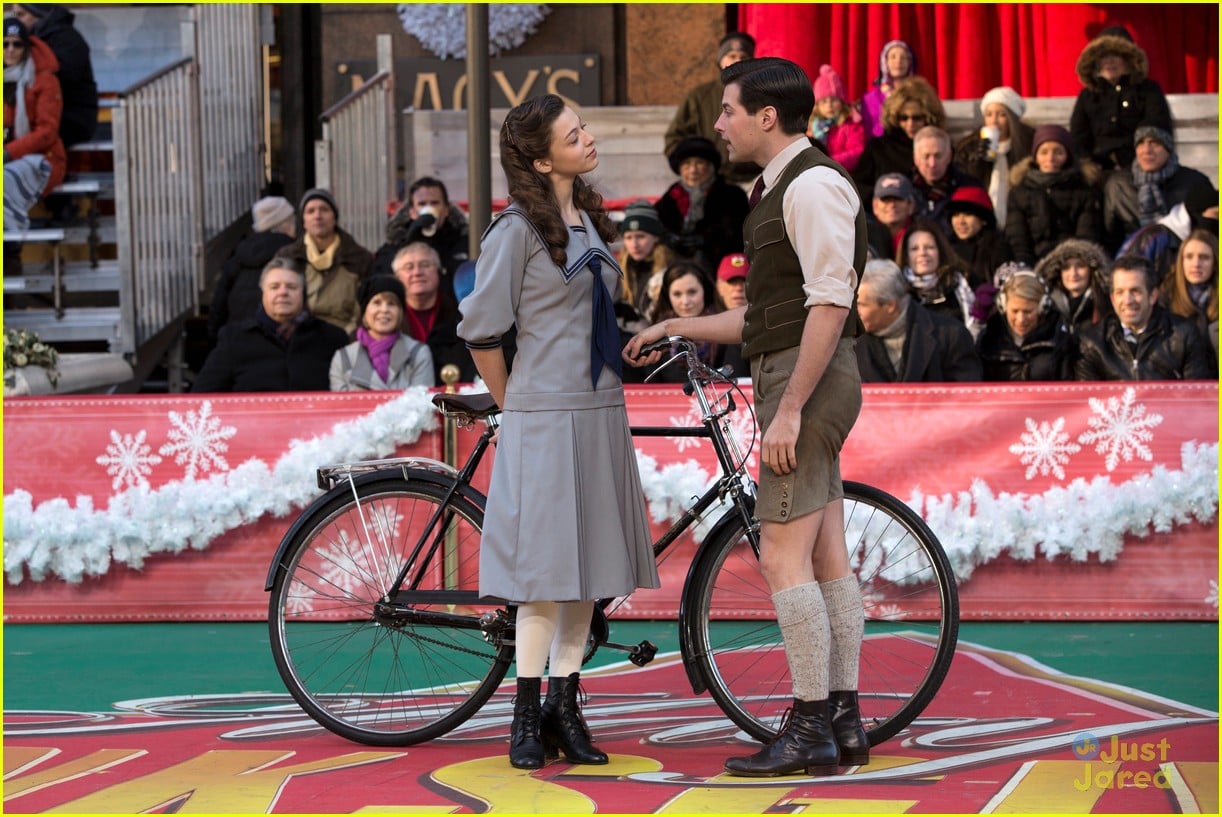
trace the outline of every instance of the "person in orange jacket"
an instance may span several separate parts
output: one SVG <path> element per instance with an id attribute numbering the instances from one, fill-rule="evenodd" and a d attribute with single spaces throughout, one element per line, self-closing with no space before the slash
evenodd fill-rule
<path id="1" fill-rule="evenodd" d="M 29 225 L 28 210 L 42 197 L 63 181 L 66 171 L 66 152 L 58 133 L 63 106 L 60 86 L 55 74 L 59 63 L 45 42 L 30 34 L 24 25 L 14 17 L 5 17 L 3 25 L 4 57 L 4 130 L 5 206 L 4 225 L 6 231 L 24 231 Z"/>

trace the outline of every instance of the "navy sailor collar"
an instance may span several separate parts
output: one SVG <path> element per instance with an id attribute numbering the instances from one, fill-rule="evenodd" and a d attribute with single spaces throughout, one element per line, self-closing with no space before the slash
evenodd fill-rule
<path id="1" fill-rule="evenodd" d="M 567 266 L 561 269 L 557 266 L 566 285 L 583 269 L 588 266 L 592 258 L 598 257 L 603 265 L 608 265 L 622 278 L 623 272 L 615 258 L 606 247 L 601 237 L 594 228 L 586 211 L 580 211 L 584 230 L 590 238 L 591 246 L 576 259 L 569 257 Z M 532 231 L 545 249 L 547 243 L 540 231 L 524 210 L 514 202 L 501 211 L 489 226 L 489 231 L 501 217 L 515 215 L 521 218 Z"/>

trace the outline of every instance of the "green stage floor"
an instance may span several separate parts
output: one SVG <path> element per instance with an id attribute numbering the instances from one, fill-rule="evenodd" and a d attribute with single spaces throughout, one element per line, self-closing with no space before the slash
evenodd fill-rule
<path id="1" fill-rule="evenodd" d="M 249 623 L 152 623 L 148 624 L 100 624 L 6 625 L 3 630 L 4 710 L 108 710 L 115 701 L 165 695 L 195 695 L 285 691 L 271 659 L 266 625 Z M 1217 712 L 1219 647 L 1217 623 L 1066 623 L 963 623 L 959 640 L 1027 655 L 1057 670 L 1129 686 Z M 633 643 L 645 637 L 657 643 L 660 653 L 678 648 L 674 622 L 615 622 L 616 640 Z M 595 658 L 620 662 L 622 655 L 612 652 Z"/>

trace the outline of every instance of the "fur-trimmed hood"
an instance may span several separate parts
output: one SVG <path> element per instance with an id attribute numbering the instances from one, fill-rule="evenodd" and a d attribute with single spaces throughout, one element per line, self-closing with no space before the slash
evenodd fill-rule
<path id="1" fill-rule="evenodd" d="M 1039 261 L 1034 272 L 1053 288 L 1060 282 L 1061 271 L 1071 259 L 1084 259 L 1091 271 L 1092 282 L 1100 280 L 1109 263 L 1107 253 L 1100 245 L 1083 239 L 1071 238 L 1060 243 Z"/>
<path id="2" fill-rule="evenodd" d="M 1099 165 L 1089 159 L 1075 160 L 1074 168 L 1078 171 L 1084 183 L 1090 187 L 1096 187 L 1100 185 L 1104 176 L 1103 172 Z M 1009 168 L 1010 183 L 1013 188 L 1019 187 L 1034 166 L 1034 157 L 1028 156 Z"/>
<path id="3" fill-rule="evenodd" d="M 1106 54 L 1117 54 L 1125 59 L 1130 69 L 1128 76 L 1130 84 L 1135 85 L 1147 78 L 1149 69 L 1148 57 L 1142 48 L 1123 37 L 1109 34 L 1100 36 L 1088 43 L 1081 53 L 1076 65 L 1076 72 L 1082 84 L 1088 88 L 1095 87 L 1098 78 L 1096 72 L 1098 60 Z"/>

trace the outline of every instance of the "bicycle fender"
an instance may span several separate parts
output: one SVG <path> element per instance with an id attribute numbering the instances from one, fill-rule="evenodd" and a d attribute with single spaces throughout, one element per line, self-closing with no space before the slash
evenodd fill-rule
<path id="1" fill-rule="evenodd" d="M 350 495 L 353 487 L 347 483 L 342 483 L 318 497 L 301 511 L 281 540 L 268 570 L 264 588 L 265 592 L 271 591 L 288 547 L 299 531 L 312 516 L 316 510 L 332 500 L 338 495 Z M 406 477 L 400 468 L 355 475 L 352 482 L 358 487 L 371 482 L 391 479 L 412 482 L 427 482 L 444 488 L 452 484 L 453 479 L 447 475 L 423 469 L 412 469 L 408 471 Z M 459 490 L 460 495 L 482 509 L 485 503 L 484 496 L 467 485 Z"/>
<path id="2" fill-rule="evenodd" d="M 712 558 L 705 544 L 717 541 L 724 531 L 740 521 L 737 509 L 732 506 L 714 525 L 701 543 L 686 575 L 680 601 L 679 614 L 680 630 L 679 634 L 680 650 L 685 671 L 694 694 L 703 694 L 707 688 L 705 681 L 699 671 L 693 654 L 694 634 L 697 625 L 693 619 L 690 600 L 695 591 L 694 576 L 701 571 L 697 569 L 706 558 Z"/>

